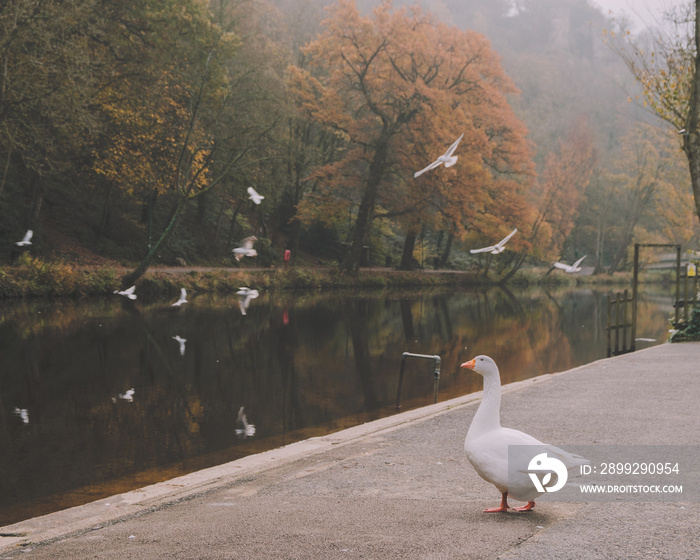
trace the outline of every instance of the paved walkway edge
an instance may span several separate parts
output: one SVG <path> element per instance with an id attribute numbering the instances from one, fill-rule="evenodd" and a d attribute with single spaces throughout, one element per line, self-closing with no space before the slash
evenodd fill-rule
<path id="1" fill-rule="evenodd" d="M 384 433 L 405 427 L 411 423 L 423 421 L 458 408 L 479 403 L 482 392 L 477 392 L 405 412 L 326 435 L 296 442 L 285 446 L 198 471 L 166 481 L 57 512 L 30 519 L 0 528 L 0 554 L 26 545 L 47 543 L 89 530 L 138 516 L 161 507 L 217 489 L 269 469 L 355 442 L 363 438 Z M 604 359 L 561 372 L 547 374 L 504 385 L 502 391 L 507 393 L 573 373 L 583 368 L 606 360 Z"/>

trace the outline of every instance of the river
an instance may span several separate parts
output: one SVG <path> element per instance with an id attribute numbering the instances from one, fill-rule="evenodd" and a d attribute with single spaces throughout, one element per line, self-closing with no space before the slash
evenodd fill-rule
<path id="1" fill-rule="evenodd" d="M 571 368 L 606 356 L 606 293 L 580 289 L 564 291 L 527 290 L 514 292 L 495 288 L 478 290 L 304 293 L 263 293 L 249 303 L 244 315 L 237 297 L 190 294 L 188 304 L 174 308 L 171 301 L 130 301 L 121 297 L 0 302 L 0 526 L 119 493 L 303 439 L 393 414 L 402 352 L 441 355 L 438 399 L 444 400 L 482 389 L 479 377 L 458 368 L 460 363 L 478 354 L 488 354 L 498 362 L 504 383 Z M 637 337 L 655 340 L 638 342 L 638 348 L 666 341 L 672 298 L 664 294 L 643 296 L 639 305 Z M 433 403 L 434 363 L 407 359 L 401 399 L 403 410 Z M 248 422 L 247 430 L 239 418 L 241 409 Z"/>

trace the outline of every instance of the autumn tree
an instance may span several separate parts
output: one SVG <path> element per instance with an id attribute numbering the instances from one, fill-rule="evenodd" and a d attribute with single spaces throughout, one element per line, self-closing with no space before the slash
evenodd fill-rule
<path id="1" fill-rule="evenodd" d="M 583 212 L 579 222 L 582 229 L 587 229 L 589 237 L 595 236 L 597 251 L 595 259 L 596 268 L 600 268 L 600 261 L 604 252 L 610 257 L 608 272 L 613 273 L 621 268 L 634 242 L 654 243 L 685 242 L 692 236 L 692 213 L 691 195 L 687 188 L 687 177 L 683 174 L 682 158 L 673 134 L 648 124 L 640 123 L 624 136 L 619 150 L 596 179 L 594 189 L 589 191 L 586 206 L 588 210 Z"/>
<path id="2" fill-rule="evenodd" d="M 373 219 L 379 214 L 388 217 L 402 216 L 410 234 L 415 234 L 415 226 L 436 210 L 451 219 L 451 227 L 462 233 L 472 217 L 484 226 L 516 220 L 522 212 L 523 177 L 531 171 L 531 161 L 525 139 L 525 128 L 511 113 L 505 96 L 515 91 L 484 36 L 438 23 L 417 8 L 392 11 L 390 2 L 383 2 L 370 17 L 363 17 L 353 1 L 342 0 L 332 8 L 323 33 L 303 50 L 309 61 L 306 68 L 295 66 L 290 69 L 290 84 L 308 118 L 323 125 L 344 141 L 345 147 L 338 159 L 315 170 L 315 191 L 300 204 L 300 217 L 306 220 L 340 218 L 357 208 L 351 247 L 342 266 L 347 270 L 356 270 Z M 413 173 L 440 155 L 462 132 L 458 168 L 442 168 L 414 180 Z M 499 209 L 493 202 L 500 197 L 509 203 Z M 497 185 L 494 178 L 509 177 Z"/>
<path id="3" fill-rule="evenodd" d="M 539 178 L 538 189 L 537 214 L 530 234 L 532 243 L 536 249 L 535 256 L 549 260 L 557 260 L 565 249 L 565 243 L 574 226 L 585 191 L 596 163 L 596 156 L 593 144 L 592 134 L 585 119 L 581 118 L 568 132 L 566 136 L 560 141 L 558 150 L 549 154 L 546 159 L 544 168 Z"/>
<path id="4" fill-rule="evenodd" d="M 644 104 L 659 117 L 671 125 L 679 133 L 682 143 L 682 149 L 687 159 L 695 205 L 695 212 L 700 221 L 700 21 L 697 16 L 700 12 L 700 0 L 693 2 L 666 13 L 666 26 L 654 32 L 648 39 L 648 46 L 644 46 L 630 34 L 626 45 L 617 50 L 643 89 Z"/>

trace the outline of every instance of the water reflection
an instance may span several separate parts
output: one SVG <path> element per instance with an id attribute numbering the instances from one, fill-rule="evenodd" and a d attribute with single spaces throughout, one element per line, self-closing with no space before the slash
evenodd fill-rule
<path id="1" fill-rule="evenodd" d="M 117 493 L 295 441 L 394 413 L 400 358 L 404 351 L 442 356 L 439 400 L 481 390 L 480 379 L 459 371 L 459 364 L 479 353 L 490 354 L 500 365 L 504 382 L 562 370 L 605 357 L 605 295 L 585 290 L 554 293 L 531 291 L 514 294 L 501 288 L 483 291 L 373 294 L 260 294 L 243 309 L 238 294 L 227 298 L 189 294 L 187 306 L 114 297 L 87 301 L 41 301 L 2 303 L 0 314 L 0 525 Z M 419 361 L 406 364 L 402 395 L 403 410 L 433 402 L 433 364 Z M 669 296 L 640 303 L 638 335 L 663 342 L 672 302 Z"/>

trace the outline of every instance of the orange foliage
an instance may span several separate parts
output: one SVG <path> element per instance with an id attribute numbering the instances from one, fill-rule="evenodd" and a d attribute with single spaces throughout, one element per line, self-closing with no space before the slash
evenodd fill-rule
<path id="1" fill-rule="evenodd" d="M 584 119 L 579 119 L 559 145 L 559 150 L 548 155 L 540 180 L 540 193 L 538 203 L 539 211 L 532 230 L 532 238 L 536 256 L 543 258 L 559 258 L 565 240 L 572 231 L 581 201 L 596 163 L 596 156 L 593 145 L 592 135 Z"/>
<path id="2" fill-rule="evenodd" d="M 176 163 L 183 146 L 190 120 L 186 94 L 175 80 L 169 80 L 167 75 L 163 75 L 153 86 L 152 90 L 137 96 L 132 92 L 118 92 L 106 89 L 101 100 L 104 113 L 110 120 L 109 126 L 113 133 L 102 148 L 94 152 L 94 171 L 119 185 L 130 194 L 145 190 L 163 193 L 176 184 Z M 190 146 L 190 157 L 197 157 Z M 201 184 L 206 176 L 200 175 L 198 179 Z"/>
<path id="3" fill-rule="evenodd" d="M 406 229 L 417 223 L 438 226 L 462 235 L 466 229 L 488 230 L 503 224 L 520 224 L 530 213 L 525 194 L 534 170 L 524 124 L 514 116 L 506 97 L 517 92 L 484 35 L 471 31 L 464 31 L 438 22 L 417 8 L 392 11 L 391 2 L 383 2 L 370 17 L 363 17 L 352 0 L 341 0 L 330 9 L 324 33 L 304 48 L 308 66 L 289 68 L 289 84 L 301 110 L 311 119 L 334 131 L 348 145 L 339 160 L 315 171 L 315 191 L 300 204 L 299 217 L 304 221 L 344 217 L 366 197 L 373 176 L 380 185 L 372 202 L 385 216 L 400 216 Z M 461 133 L 465 134 L 457 150 L 458 163 L 452 168 L 440 167 L 414 179 L 412 174 L 437 158 Z"/>

